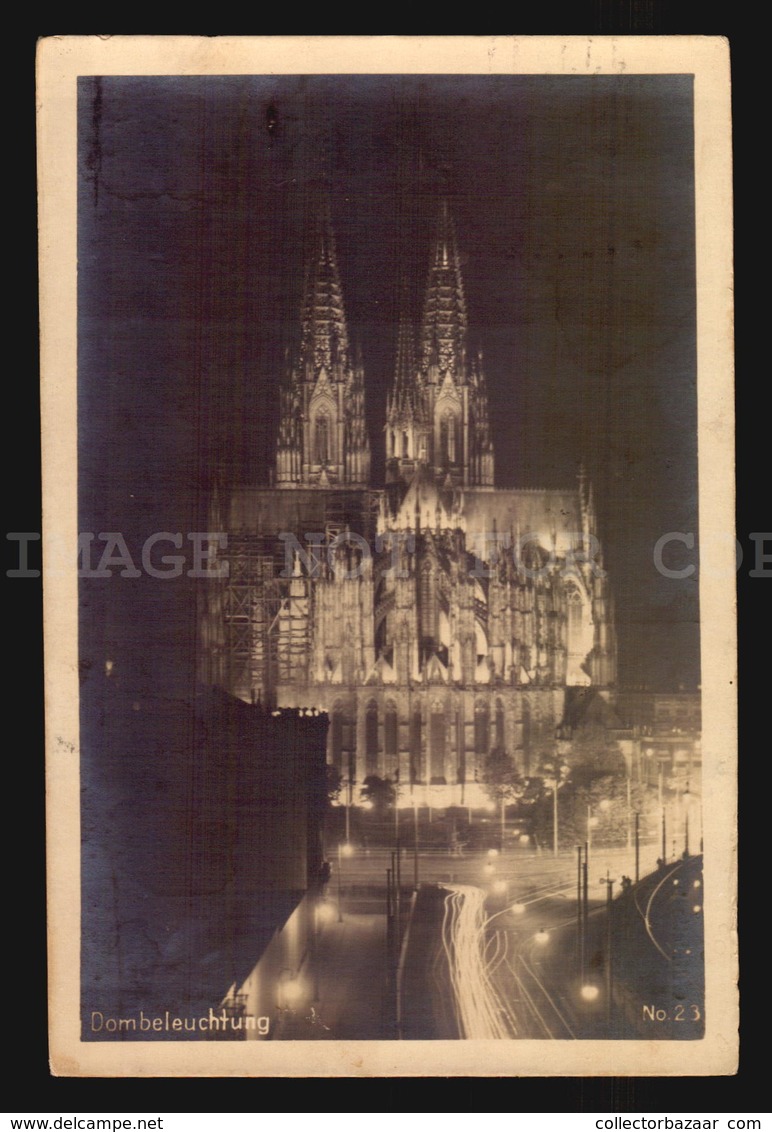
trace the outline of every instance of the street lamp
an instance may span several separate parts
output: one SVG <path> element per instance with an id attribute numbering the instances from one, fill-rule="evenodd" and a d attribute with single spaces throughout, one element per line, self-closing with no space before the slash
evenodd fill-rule
<path id="1" fill-rule="evenodd" d="M 413 797 L 414 833 L 414 845 L 413 849 L 414 855 L 414 889 L 417 893 L 419 886 L 419 855 L 418 850 L 419 846 L 418 811 L 416 794 L 414 792 Z"/>
<path id="2" fill-rule="evenodd" d="M 558 790 L 564 783 L 569 768 L 566 764 L 546 763 L 544 767 L 549 776 L 544 780 L 547 787 L 552 789 L 553 799 L 553 856 L 557 857 L 559 853 L 558 818 Z"/>
<path id="3" fill-rule="evenodd" d="M 302 987 L 300 981 L 292 968 L 283 967 L 278 971 L 277 982 L 277 1007 L 280 1013 L 291 1011 L 302 995 Z"/>
<path id="4" fill-rule="evenodd" d="M 597 816 L 592 815 L 592 807 L 588 803 L 587 810 L 587 850 L 588 856 L 592 846 L 592 829 L 597 827 L 599 823 Z"/>
<path id="5" fill-rule="evenodd" d="M 552 784 L 553 794 L 553 856 L 557 858 L 559 841 L 558 834 L 558 782 L 556 776 L 553 780 Z"/>
<path id="6" fill-rule="evenodd" d="M 588 856 L 592 845 L 592 829 L 597 828 L 600 819 L 596 816 L 592 814 L 592 805 L 588 803 L 587 810 L 587 848 Z M 609 810 L 611 804 L 608 799 L 603 799 L 598 804 L 598 809 L 605 813 Z"/>
<path id="7" fill-rule="evenodd" d="M 664 774 L 665 766 L 668 761 L 667 755 L 658 754 L 657 758 L 658 768 L 658 804 L 663 807 L 664 787 Z"/>
<path id="8" fill-rule="evenodd" d="M 580 995 L 583 1000 L 588 1003 L 591 1003 L 596 1001 L 599 995 L 599 988 L 594 984 L 583 984 L 580 990 Z"/>
<path id="9" fill-rule="evenodd" d="M 665 806 L 663 804 L 661 812 L 661 854 L 663 868 L 667 861 L 667 846 L 666 811 Z"/>
<path id="10" fill-rule="evenodd" d="M 353 853 L 353 847 L 348 841 L 342 844 L 338 842 L 338 869 L 337 882 L 338 904 L 338 922 L 343 922 L 342 903 L 341 881 L 342 873 L 342 858 L 351 856 Z"/>
<path id="11" fill-rule="evenodd" d="M 316 912 L 316 919 L 318 928 L 321 928 L 323 925 L 331 923 L 335 917 L 335 912 L 334 905 L 329 901 L 323 900 L 317 905 Z"/>
<path id="12" fill-rule="evenodd" d="M 654 747 L 649 746 L 644 749 L 644 755 L 647 760 L 647 785 L 650 781 L 649 776 L 649 767 L 653 767 L 653 761 L 656 755 L 657 777 L 657 790 L 658 806 L 661 808 L 663 804 L 664 780 L 664 771 L 665 765 L 668 761 L 668 756 L 656 752 Z"/>
<path id="13" fill-rule="evenodd" d="M 689 788 L 689 781 L 687 780 L 685 789 L 682 795 L 682 799 L 684 814 L 684 857 L 688 859 L 689 853 L 689 804 L 691 800 L 691 796 Z"/>
<path id="14" fill-rule="evenodd" d="M 588 843 L 584 842 L 584 846 L 577 846 L 577 927 L 578 961 L 580 984 L 584 983 L 585 976 L 586 958 L 587 925 L 589 912 L 588 905 Z"/>
<path id="15" fill-rule="evenodd" d="M 399 854 L 400 839 L 399 816 L 399 780 L 397 779 L 394 785 L 394 818 L 395 826 L 394 830 L 395 838 L 395 845 Z"/>
<path id="16" fill-rule="evenodd" d="M 352 795 L 352 783 L 350 775 L 346 778 L 345 787 L 345 842 L 350 843 L 350 811 Z"/>
<path id="17" fill-rule="evenodd" d="M 612 910 L 614 878 L 610 877 L 608 869 L 605 878 L 601 878 L 600 883 L 606 885 L 606 994 L 607 998 L 606 1005 L 606 1017 L 607 1025 L 611 1024 L 612 974 L 612 941 L 613 937 L 612 926 Z"/>

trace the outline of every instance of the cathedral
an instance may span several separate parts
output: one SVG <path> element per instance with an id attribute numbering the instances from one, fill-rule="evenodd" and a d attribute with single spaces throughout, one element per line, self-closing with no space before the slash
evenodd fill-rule
<path id="1" fill-rule="evenodd" d="M 574 691 L 591 687 L 606 695 L 616 682 L 612 601 L 597 530 L 591 485 L 581 469 L 575 484 L 563 490 L 497 487 L 483 358 L 471 350 L 458 240 L 450 207 L 442 202 L 430 250 L 419 326 L 401 323 L 384 421 L 385 483 L 371 483 L 371 449 L 365 419 L 366 378 L 361 357 L 350 340 L 330 214 L 321 215 L 307 272 L 294 349 L 286 354 L 271 485 L 213 489 L 208 530 L 224 533 L 221 576 L 207 581 L 201 610 L 204 680 L 251 704 L 324 710 L 329 715 L 328 759 L 351 788 L 373 773 L 399 783 L 400 796 L 436 804 L 475 804 L 486 758 L 494 747 L 507 751 L 526 775 L 550 752 Z"/>

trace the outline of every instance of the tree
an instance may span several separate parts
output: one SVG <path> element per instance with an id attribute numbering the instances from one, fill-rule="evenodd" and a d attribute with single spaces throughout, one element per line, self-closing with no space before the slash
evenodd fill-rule
<path id="1" fill-rule="evenodd" d="M 540 825 L 544 825 L 547 802 L 551 803 L 551 837 L 553 852 L 557 857 L 559 846 L 559 790 L 567 783 L 570 773 L 570 766 L 564 762 L 557 751 L 551 753 L 545 750 L 538 758 L 537 775 L 529 781 L 528 793 L 530 802 L 541 819 Z M 538 833 L 544 835 L 543 827 Z M 538 835 L 535 827 L 533 833 Z"/>
<path id="2" fill-rule="evenodd" d="M 642 829 L 648 828 L 650 814 L 655 818 L 656 796 L 643 785 L 630 783 L 628 800 L 628 778 L 615 775 L 597 776 L 591 780 L 580 774 L 578 779 L 572 774 L 559 789 L 557 798 L 559 842 L 561 848 L 571 848 L 590 840 L 594 846 L 625 846 L 632 833 L 634 812 L 641 814 L 643 819 Z M 554 797 L 548 789 L 534 808 L 533 819 L 534 834 L 542 845 L 550 844 L 554 836 Z"/>
<path id="3" fill-rule="evenodd" d="M 333 765 L 328 763 L 326 766 L 326 791 L 328 802 L 332 804 L 338 801 L 343 783 L 343 779 L 341 774 Z"/>
<path id="4" fill-rule="evenodd" d="M 505 826 L 505 813 L 507 804 L 518 802 L 526 792 L 527 782 L 520 774 L 512 757 L 501 748 L 493 748 L 486 759 L 483 780 L 485 789 L 491 799 L 500 807 L 501 825 L 501 848 L 503 849 Z"/>
<path id="5" fill-rule="evenodd" d="M 487 757 L 485 762 L 483 775 L 484 788 L 493 802 L 505 805 L 519 800 L 525 792 L 527 784 L 525 779 L 519 773 L 513 758 L 501 748 L 493 748 Z"/>
<path id="6" fill-rule="evenodd" d="M 611 776 L 626 777 L 626 765 L 617 741 L 610 737 L 606 728 L 601 724 L 589 722 L 576 729 L 572 737 L 566 759 L 571 769 L 571 778 L 575 783 L 590 786 L 595 779 Z"/>
<path id="7" fill-rule="evenodd" d="M 375 811 L 382 814 L 396 802 L 396 788 L 389 778 L 384 779 L 377 775 L 372 774 L 365 777 L 360 793 L 362 801 L 371 803 Z"/>

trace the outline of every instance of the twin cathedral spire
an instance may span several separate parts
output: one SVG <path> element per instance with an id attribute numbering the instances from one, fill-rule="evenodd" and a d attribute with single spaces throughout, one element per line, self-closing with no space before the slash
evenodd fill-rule
<path id="1" fill-rule="evenodd" d="M 466 304 L 455 231 L 447 202 L 443 200 L 432 245 L 421 324 L 417 334 L 405 313 L 399 328 L 394 379 L 387 401 L 385 430 L 387 482 L 408 484 L 420 467 L 431 470 L 441 486 L 493 487 L 494 473 L 486 388 L 481 355 L 469 358 Z M 278 487 L 367 487 L 370 479 L 370 449 L 365 418 L 363 369 L 360 356 L 352 357 L 329 209 L 321 214 L 303 297 L 300 343 L 295 358 L 289 362 L 282 387 L 276 461 L 276 482 Z"/>
<path id="2" fill-rule="evenodd" d="M 610 593 L 596 537 L 595 507 L 583 472 L 577 490 L 496 488 L 483 360 L 470 347 L 469 322 L 458 245 L 449 207 L 442 203 L 431 240 L 421 302 L 405 303 L 396 336 L 395 366 L 384 413 L 386 487 L 372 491 L 363 365 L 351 341 L 329 211 L 319 216 L 302 295 L 299 335 L 284 369 L 274 485 L 236 487 L 212 530 L 229 530 L 227 572 L 210 586 L 202 628 L 206 660 L 205 677 L 247 701 L 285 706 L 314 705 L 330 714 L 329 759 L 352 782 L 373 773 L 428 786 L 445 784 L 457 805 L 456 784 L 470 783 L 494 744 L 513 752 L 523 773 L 551 743 L 564 714 L 567 688 L 614 684 L 615 648 Z M 487 721 L 496 719 L 495 741 Z"/>
<path id="3" fill-rule="evenodd" d="M 306 281 L 302 307 L 300 344 L 296 358 L 290 363 L 280 394 L 280 419 L 276 458 L 276 482 L 279 487 L 312 486 L 367 486 L 370 478 L 370 448 L 364 409 L 364 378 L 361 358 L 352 358 L 329 210 L 320 217 L 315 238 L 315 246 Z"/>

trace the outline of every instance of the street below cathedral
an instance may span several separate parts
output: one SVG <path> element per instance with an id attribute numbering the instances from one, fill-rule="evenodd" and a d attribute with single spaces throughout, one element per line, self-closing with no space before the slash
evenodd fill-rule
<path id="1" fill-rule="evenodd" d="M 286 1024 L 276 1037 L 364 1040 L 385 1039 L 424 1040 L 440 1039 L 563 1040 L 656 1037 L 691 1039 L 701 1036 L 703 1021 L 701 973 L 701 857 L 683 856 L 657 863 L 654 845 L 640 850 L 640 883 L 628 881 L 635 868 L 634 853 L 627 849 L 602 849 L 588 859 L 586 892 L 578 882 L 576 855 L 553 856 L 528 850 L 469 854 L 423 853 L 418 856 L 419 886 L 414 885 L 415 860 L 402 851 L 399 872 L 403 896 L 398 909 L 391 878 L 397 851 L 375 849 L 344 859 L 342 875 L 333 874 L 327 893 L 319 905 L 317 935 L 306 978 L 307 1010 L 299 1005 L 294 1026 Z"/>

